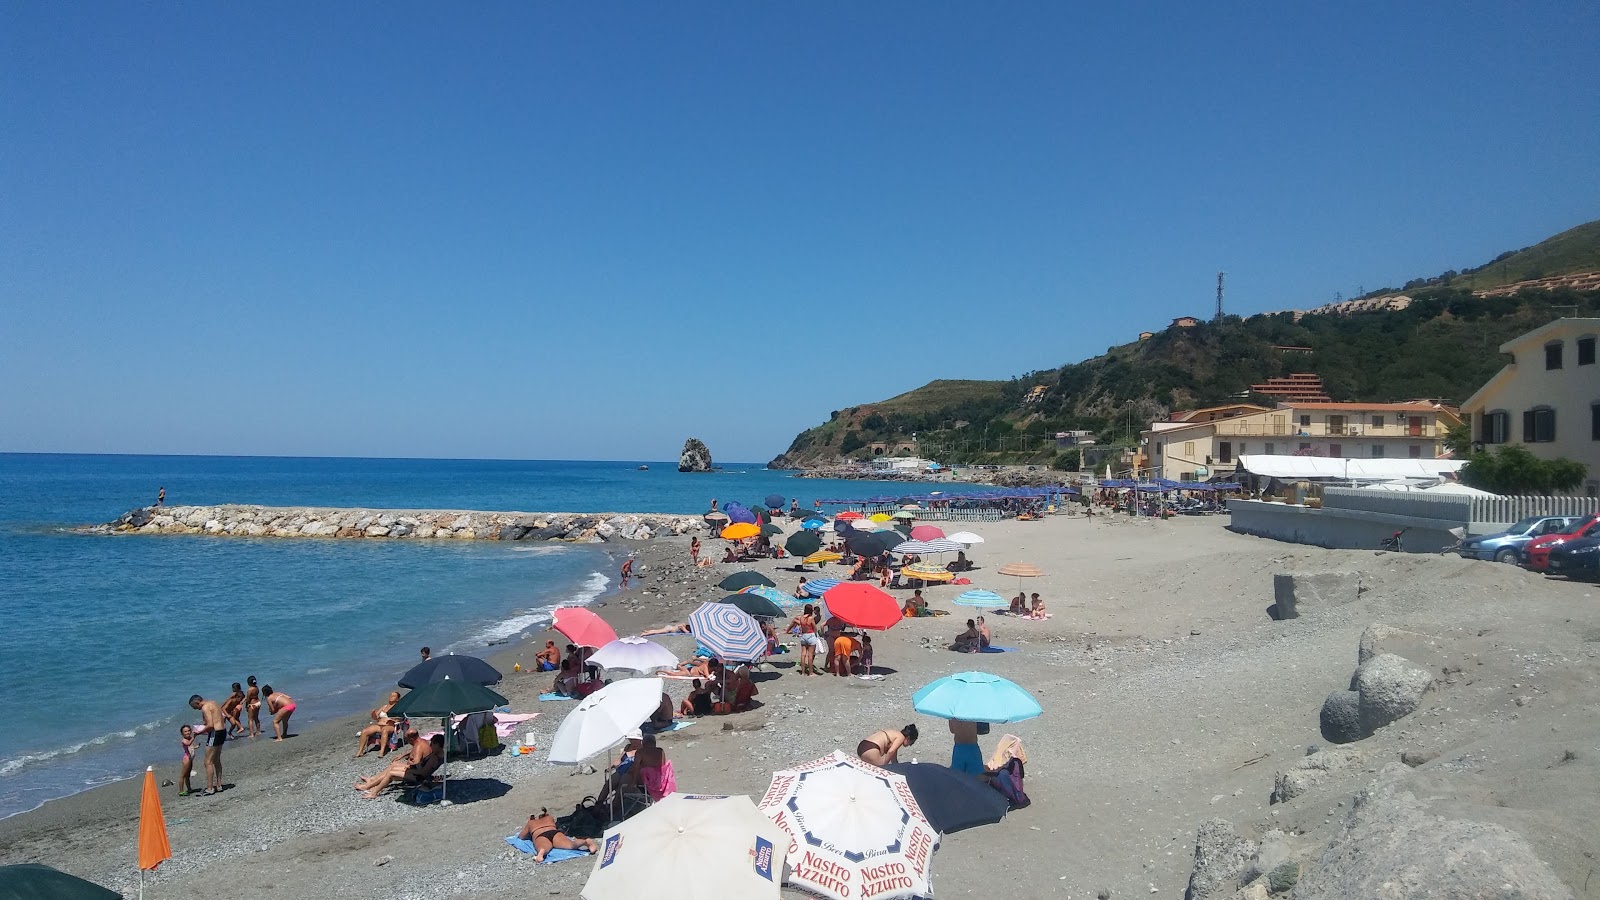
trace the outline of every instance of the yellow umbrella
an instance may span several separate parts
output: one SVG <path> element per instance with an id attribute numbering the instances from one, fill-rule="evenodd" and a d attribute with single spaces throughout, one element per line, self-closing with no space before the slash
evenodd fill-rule
<path id="1" fill-rule="evenodd" d="M 842 560 L 842 554 L 834 552 L 824 551 L 819 551 L 803 558 L 802 562 L 806 564 L 819 564 L 831 562 L 836 562 Z"/>
<path id="2" fill-rule="evenodd" d="M 721 538 L 732 540 L 739 540 L 757 537 L 761 531 L 759 526 L 751 523 L 735 523 L 723 529 L 720 533 Z"/>
<path id="3" fill-rule="evenodd" d="M 954 574 L 944 569 L 918 564 L 902 567 L 901 572 L 902 578 L 913 578 L 925 581 L 940 582 L 948 582 L 954 579 Z"/>
<path id="4" fill-rule="evenodd" d="M 874 522 L 886 522 L 890 521 L 891 517 L 889 514 L 878 512 L 869 517 L 869 519 Z"/>

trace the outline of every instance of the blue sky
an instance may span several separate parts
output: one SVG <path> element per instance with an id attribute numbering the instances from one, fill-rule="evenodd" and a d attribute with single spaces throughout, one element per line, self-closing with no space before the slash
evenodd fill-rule
<path id="1" fill-rule="evenodd" d="M 552 458 L 671 458 L 691 433 L 724 459 L 765 460 L 831 410 L 893 395 L 939 377 L 1001 378 L 1092 356 L 1183 313 L 1209 314 L 1216 270 L 1227 269 L 1231 312 L 1310 307 L 1367 288 L 1479 263 L 1600 215 L 1599 6 L 1591 2 L 1400 4 L 528 4 L 46 4 L 8 0 L 0 15 L 0 450 Z"/>

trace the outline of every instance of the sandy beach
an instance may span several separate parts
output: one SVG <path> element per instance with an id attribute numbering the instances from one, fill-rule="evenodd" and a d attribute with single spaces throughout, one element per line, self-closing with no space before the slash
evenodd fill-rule
<path id="1" fill-rule="evenodd" d="M 1594 715 L 1600 666 L 1600 587 L 1545 578 L 1513 567 L 1447 557 L 1322 550 L 1232 534 L 1225 516 L 1162 521 L 1056 515 L 1039 522 L 984 523 L 972 585 L 1008 595 L 1020 588 L 1043 595 L 1054 617 L 1042 623 L 990 616 L 996 642 L 1017 652 L 965 656 L 943 649 L 971 611 L 948 602 L 961 588 L 933 587 L 926 596 L 951 617 L 906 620 L 873 639 L 882 680 L 797 677 L 781 655 L 750 713 L 707 718 L 660 739 L 684 792 L 762 794 L 773 770 L 845 749 L 876 729 L 916 722 L 924 736 L 906 755 L 947 764 L 951 746 L 944 722 L 912 713 L 911 692 L 936 677 L 970 669 L 992 671 L 1031 689 L 1046 711 L 1041 718 L 993 729 L 984 751 L 1005 731 L 1022 736 L 1029 753 L 1027 789 L 1034 804 L 993 825 L 945 836 L 932 865 L 936 897 L 1183 897 L 1194 864 L 1197 829 L 1219 817 L 1253 838 L 1275 831 L 1290 854 L 1310 867 L 1295 896 L 1316 888 L 1314 861 L 1346 825 L 1354 795 L 1380 777 L 1406 787 L 1426 814 L 1502 826 L 1518 834 L 1576 896 L 1600 896 L 1594 866 L 1600 724 Z M 541 806 L 559 815 L 599 788 L 602 777 L 548 764 L 543 749 L 571 703 L 537 702 L 551 676 L 511 673 L 544 643 L 541 634 L 492 656 L 514 711 L 540 713 L 520 731 L 536 732 L 541 752 L 451 763 L 449 807 L 360 800 L 350 783 L 380 768 L 378 758 L 351 759 L 358 717 L 309 727 L 285 744 L 231 742 L 224 755 L 226 791 L 214 798 L 163 796 L 175 857 L 146 880 L 149 898 L 198 898 L 241 889 L 286 895 L 388 898 L 578 896 L 592 863 L 580 860 L 540 867 L 502 841 Z M 1343 751 L 1342 764 L 1286 802 L 1270 803 L 1278 778 L 1324 741 L 1317 713 L 1328 693 L 1348 687 L 1363 632 L 1376 622 L 1424 635 L 1408 656 L 1438 678 L 1417 711 Z M 0 863 L 43 862 L 132 894 L 138 781 L 93 790 L 0 822 Z M 686 537 L 637 544 L 639 581 L 595 606 L 621 635 L 682 618 L 695 604 L 724 595 L 713 584 L 730 570 L 755 567 L 789 590 L 800 576 L 780 562 L 689 568 Z M 1270 619 L 1273 573 L 1352 573 L 1361 585 L 1348 601 L 1308 606 L 1297 620 Z M 994 573 L 1008 561 L 1030 561 L 1047 574 L 1021 582 Z M 691 637 L 659 639 L 682 656 L 693 650 Z M 1432 757 L 1415 769 L 1398 763 L 1407 751 Z M 156 766 L 160 780 L 176 778 L 170 763 Z"/>

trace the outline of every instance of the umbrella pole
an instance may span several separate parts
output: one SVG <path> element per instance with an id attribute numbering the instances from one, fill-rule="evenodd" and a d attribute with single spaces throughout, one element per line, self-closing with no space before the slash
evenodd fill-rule
<path id="1" fill-rule="evenodd" d="M 441 806 L 447 805 L 448 761 L 448 752 L 453 732 L 451 721 L 453 714 L 449 714 L 443 719 L 444 731 L 444 737 L 443 760 L 441 766 Z"/>

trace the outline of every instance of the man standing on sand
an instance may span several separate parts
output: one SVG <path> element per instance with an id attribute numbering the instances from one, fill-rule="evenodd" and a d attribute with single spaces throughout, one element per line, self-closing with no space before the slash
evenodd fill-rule
<path id="1" fill-rule="evenodd" d="M 984 774 L 985 770 L 983 758 L 978 742 L 977 723 L 953 719 L 947 723 L 954 740 L 950 768 L 954 770 L 977 776 Z"/>
<path id="2" fill-rule="evenodd" d="M 621 567 L 620 573 L 621 583 L 621 589 L 626 590 L 629 586 L 629 582 L 632 575 L 633 567 L 633 559 L 631 556 L 624 561 Z"/>
<path id="3" fill-rule="evenodd" d="M 207 777 L 207 788 L 202 792 L 204 796 L 216 795 L 222 788 L 221 775 L 222 771 L 221 758 L 222 748 L 227 738 L 227 729 L 219 703 L 205 699 L 197 693 L 189 698 L 189 707 L 202 712 L 203 724 L 202 728 L 196 730 L 207 735 L 205 750 L 205 766 Z"/>

